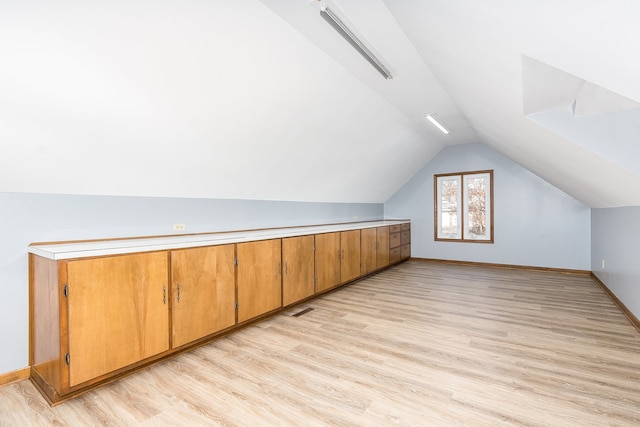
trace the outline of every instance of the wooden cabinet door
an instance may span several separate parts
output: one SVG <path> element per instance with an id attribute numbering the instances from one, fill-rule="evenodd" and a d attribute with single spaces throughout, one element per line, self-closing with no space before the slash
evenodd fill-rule
<path id="1" fill-rule="evenodd" d="M 238 304 L 237 319 L 239 323 L 276 309 L 282 306 L 281 256 L 281 238 L 262 241 L 241 243 L 237 244 L 237 300 Z"/>
<path id="2" fill-rule="evenodd" d="M 316 282 L 316 292 L 321 292 L 336 286 L 341 283 L 341 263 L 340 232 L 320 234 L 315 236 L 315 260 Z"/>
<path id="3" fill-rule="evenodd" d="M 354 279 L 360 276 L 360 230 L 352 230 L 340 232 L 341 236 L 341 280 L 343 283 Z"/>
<path id="4" fill-rule="evenodd" d="M 389 226 L 376 228 L 376 237 L 377 243 L 376 248 L 376 268 L 382 268 L 388 266 L 390 262 L 389 251 L 390 246 L 389 237 Z"/>
<path id="5" fill-rule="evenodd" d="M 235 325 L 235 267 L 234 263 L 235 245 L 222 245 L 171 251 L 172 291 L 172 347 L 178 347 L 231 326 Z"/>
<path id="6" fill-rule="evenodd" d="M 282 251 L 283 273 L 282 279 L 283 305 L 286 306 L 313 295 L 315 290 L 314 281 L 314 235 L 306 236 L 287 238 L 282 240 Z"/>
<path id="7" fill-rule="evenodd" d="M 370 273 L 376 269 L 377 255 L 376 251 L 377 235 L 375 228 L 361 229 L 361 248 L 360 252 L 361 256 L 361 269 L 360 273 L 363 275 Z"/>
<path id="8" fill-rule="evenodd" d="M 124 367 L 160 353 L 169 349 L 168 284 L 168 252 L 153 252 L 147 253 L 72 261 L 67 263 L 68 284 L 69 382 L 71 387 Z"/>

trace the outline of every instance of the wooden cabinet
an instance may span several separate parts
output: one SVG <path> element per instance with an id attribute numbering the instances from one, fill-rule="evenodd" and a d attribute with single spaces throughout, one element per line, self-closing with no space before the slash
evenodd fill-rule
<path id="1" fill-rule="evenodd" d="M 331 233 L 317 234 L 315 237 L 315 263 L 316 285 L 315 292 L 321 292 L 330 289 L 340 284 L 341 280 L 341 257 L 340 232 Z"/>
<path id="2" fill-rule="evenodd" d="M 172 347 L 176 348 L 234 325 L 235 321 L 235 245 L 220 245 L 171 251 L 172 297 Z"/>
<path id="3" fill-rule="evenodd" d="M 281 256 L 281 238 L 261 241 L 242 243 L 237 244 L 237 321 L 240 323 L 274 310 L 282 306 Z"/>
<path id="4" fill-rule="evenodd" d="M 401 227 L 400 238 L 401 259 L 406 259 L 410 258 L 411 254 L 411 223 L 404 223 L 399 226 Z"/>
<path id="5" fill-rule="evenodd" d="M 383 227 L 376 227 L 376 268 L 379 269 L 388 266 L 390 261 L 389 254 L 390 245 L 389 244 L 389 229 L 388 225 Z"/>
<path id="6" fill-rule="evenodd" d="M 390 231 L 389 238 L 389 260 L 390 264 L 394 264 L 399 262 L 402 260 L 401 251 L 401 228 L 400 224 L 389 226 Z"/>
<path id="7" fill-rule="evenodd" d="M 320 226 L 318 233 L 293 236 L 288 232 L 264 241 L 264 231 L 254 233 L 257 240 L 250 240 L 251 231 L 233 237 L 223 236 L 215 243 L 203 244 L 203 235 L 184 236 L 185 240 L 148 238 L 32 245 L 29 249 L 30 344 L 29 361 L 32 381 L 50 403 L 57 403 L 127 373 L 200 343 L 232 328 L 324 291 L 352 281 L 364 275 L 411 256 L 411 236 L 409 223 L 349 230 L 350 226 Z"/>
<path id="8" fill-rule="evenodd" d="M 389 256 L 390 252 L 389 226 L 380 227 L 365 229 L 361 229 L 361 274 L 366 275 L 378 269 L 383 268 L 389 265 L 390 260 Z M 399 239 L 400 234 L 396 234 Z"/>
<path id="9" fill-rule="evenodd" d="M 377 245 L 377 233 L 375 228 L 361 229 L 360 268 L 361 266 L 360 274 L 365 275 L 372 272 L 376 269 L 377 257 L 377 253 L 376 249 Z"/>
<path id="10" fill-rule="evenodd" d="M 360 276 L 360 258 L 361 260 L 360 248 L 361 230 L 341 231 L 341 282 L 343 283 L 348 282 Z"/>
<path id="11" fill-rule="evenodd" d="M 286 238 L 282 240 L 282 257 L 283 267 L 282 284 L 283 306 L 286 306 L 313 295 L 315 290 L 314 281 L 314 235 Z"/>

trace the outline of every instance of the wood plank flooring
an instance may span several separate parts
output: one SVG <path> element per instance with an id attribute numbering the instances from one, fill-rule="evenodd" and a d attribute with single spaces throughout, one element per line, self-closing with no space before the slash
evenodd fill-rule
<path id="1" fill-rule="evenodd" d="M 51 409 L 27 380 L 0 388 L 0 426 L 107 426 L 219 425 L 234 426 L 640 426 L 640 335 L 589 276 L 410 261 L 170 360 L 103 387 Z M 315 309 L 298 317 L 291 316 L 309 306 Z"/>

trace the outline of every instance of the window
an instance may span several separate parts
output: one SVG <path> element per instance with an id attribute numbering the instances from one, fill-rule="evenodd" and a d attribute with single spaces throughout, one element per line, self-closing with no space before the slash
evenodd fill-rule
<path id="1" fill-rule="evenodd" d="M 434 182 L 435 240 L 493 243 L 493 170 L 479 171 L 434 175 Z"/>

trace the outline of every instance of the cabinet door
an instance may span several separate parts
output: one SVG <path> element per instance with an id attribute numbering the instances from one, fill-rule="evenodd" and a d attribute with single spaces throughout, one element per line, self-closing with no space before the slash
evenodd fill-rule
<path id="1" fill-rule="evenodd" d="M 376 268 L 382 268 L 388 266 L 390 262 L 389 253 L 389 226 L 379 227 L 376 230 L 376 238 L 377 242 L 376 247 Z"/>
<path id="2" fill-rule="evenodd" d="M 215 246 L 171 251 L 172 291 L 172 347 L 178 347 L 231 326 L 235 325 L 235 268 L 234 263 L 235 249 L 234 245 Z"/>
<path id="3" fill-rule="evenodd" d="M 242 243 L 237 244 L 237 258 L 238 262 L 237 273 L 237 297 L 238 304 L 237 317 L 239 323 L 276 309 L 282 306 L 281 257 L 281 238 L 262 241 Z"/>
<path id="4" fill-rule="evenodd" d="M 314 235 L 304 236 L 282 239 L 283 283 L 282 287 L 283 297 L 283 305 L 286 306 L 301 300 L 314 294 Z"/>
<path id="5" fill-rule="evenodd" d="M 340 232 L 341 236 L 341 280 L 343 283 L 354 279 L 360 276 L 360 230 L 352 230 Z"/>
<path id="6" fill-rule="evenodd" d="M 68 299 L 69 385 L 73 386 L 124 367 L 160 353 L 169 349 L 169 326 L 167 292 L 168 278 L 168 252 L 156 252 L 72 261 L 67 264 L 68 282 Z"/>
<path id="7" fill-rule="evenodd" d="M 361 248 L 360 252 L 361 256 L 361 274 L 364 275 L 376 270 L 376 248 L 377 234 L 375 228 L 361 229 Z"/>
<path id="8" fill-rule="evenodd" d="M 315 236 L 315 260 L 316 282 L 316 292 L 320 292 L 337 286 L 341 282 L 340 243 L 340 232 L 320 234 Z"/>

